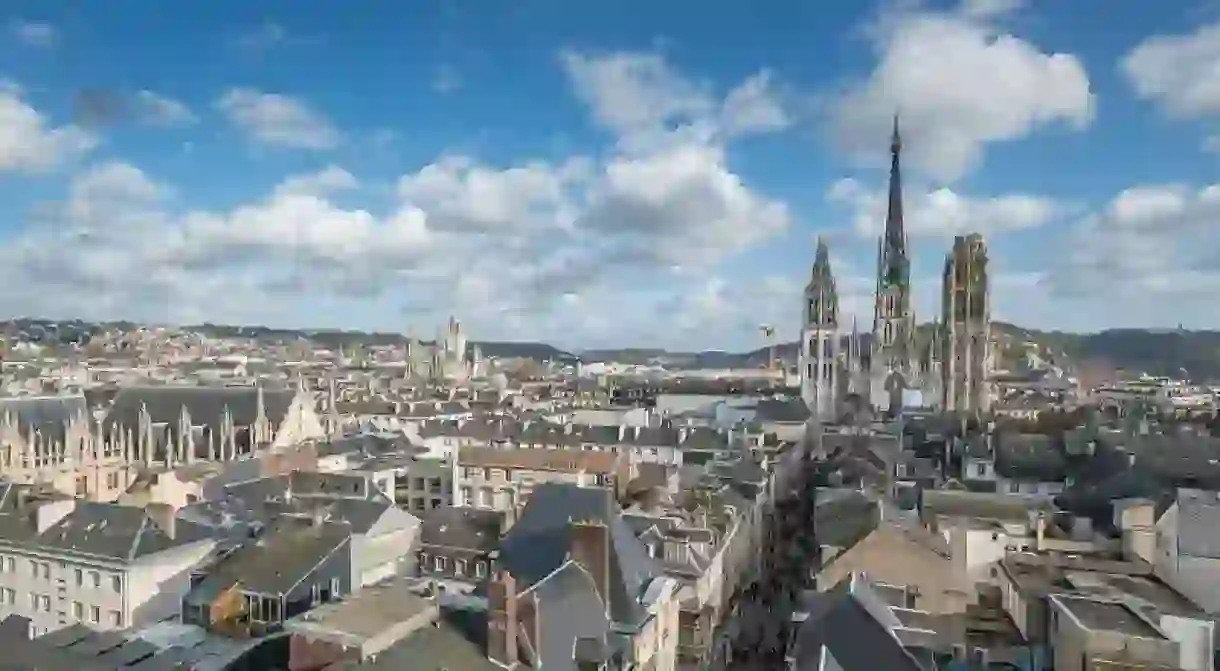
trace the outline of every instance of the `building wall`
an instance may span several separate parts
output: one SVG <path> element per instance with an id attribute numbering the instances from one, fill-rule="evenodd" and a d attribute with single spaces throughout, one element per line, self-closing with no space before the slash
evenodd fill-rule
<path id="1" fill-rule="evenodd" d="M 904 538 L 900 532 L 880 527 L 856 545 L 835 559 L 818 574 L 817 587 L 820 591 L 828 590 L 855 572 L 864 572 L 871 581 L 917 589 L 916 608 L 936 614 L 963 613 L 967 605 L 977 600 L 976 590 L 970 578 L 958 569 L 950 559 L 946 559 Z"/>

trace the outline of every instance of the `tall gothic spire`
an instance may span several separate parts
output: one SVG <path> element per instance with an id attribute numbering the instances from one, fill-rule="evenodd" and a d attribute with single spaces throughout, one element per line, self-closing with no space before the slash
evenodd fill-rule
<path id="1" fill-rule="evenodd" d="M 885 245 L 897 253 L 905 254 L 905 234 L 903 218 L 902 190 L 901 181 L 900 158 L 902 147 L 898 115 L 895 113 L 891 142 L 891 165 L 889 183 L 889 195 L 887 215 L 885 226 Z"/>

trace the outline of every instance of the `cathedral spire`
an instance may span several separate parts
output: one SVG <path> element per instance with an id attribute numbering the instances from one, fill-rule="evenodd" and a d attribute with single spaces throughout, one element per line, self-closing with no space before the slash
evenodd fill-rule
<path id="1" fill-rule="evenodd" d="M 902 144 L 899 126 L 899 118 L 896 113 L 893 120 L 893 127 L 891 141 L 891 165 L 889 181 L 889 194 L 887 214 L 885 225 L 885 246 L 890 250 L 899 254 L 905 254 L 905 235 L 903 213 L 900 159 Z"/>

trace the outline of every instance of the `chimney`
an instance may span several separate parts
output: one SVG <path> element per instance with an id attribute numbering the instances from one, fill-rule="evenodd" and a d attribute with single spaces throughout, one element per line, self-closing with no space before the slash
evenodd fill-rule
<path id="1" fill-rule="evenodd" d="M 171 505 L 163 503 L 151 503 L 145 506 L 146 513 L 150 520 L 160 528 L 170 539 L 174 539 L 176 535 L 176 509 Z"/>
<path id="2" fill-rule="evenodd" d="M 610 550 L 610 533 L 608 527 L 600 521 L 590 520 L 586 521 L 570 521 L 569 526 L 569 559 L 580 563 L 591 575 L 608 613 L 609 609 Z"/>
<path id="3" fill-rule="evenodd" d="M 495 577 L 488 585 L 488 632 L 487 653 L 490 660 L 505 668 L 511 668 L 518 663 L 518 597 L 515 580 L 510 573 L 497 565 L 498 553 L 493 552 L 491 560 Z"/>

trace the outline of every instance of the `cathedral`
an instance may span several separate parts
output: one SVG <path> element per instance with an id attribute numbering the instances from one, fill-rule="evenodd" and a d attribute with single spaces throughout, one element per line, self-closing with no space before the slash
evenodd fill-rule
<path id="1" fill-rule="evenodd" d="M 482 354 L 477 343 L 468 354 L 468 340 L 459 323 L 452 315 L 443 329 L 439 330 L 433 344 L 426 345 L 412 336 L 408 336 L 404 351 L 405 376 L 408 380 L 436 382 L 464 382 L 482 375 Z"/>
<path id="2" fill-rule="evenodd" d="M 980 235 L 959 236 L 946 260 L 940 319 L 920 328 L 914 312 L 907 239 L 904 225 L 901 173 L 901 138 L 896 117 L 892 137 L 887 213 L 883 232 L 878 241 L 871 334 L 859 334 L 854 317 L 851 330 L 844 338 L 839 320 L 839 298 L 825 241 L 819 240 L 811 275 L 803 295 L 802 328 L 798 351 L 801 396 L 817 419 L 830 422 L 841 414 L 842 405 L 848 398 L 862 400 L 881 414 L 893 416 L 907 406 L 979 413 L 987 412 L 991 363 L 989 341 L 990 319 L 985 246 Z"/>

